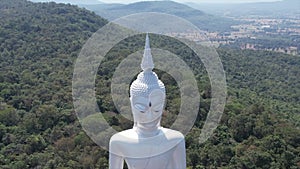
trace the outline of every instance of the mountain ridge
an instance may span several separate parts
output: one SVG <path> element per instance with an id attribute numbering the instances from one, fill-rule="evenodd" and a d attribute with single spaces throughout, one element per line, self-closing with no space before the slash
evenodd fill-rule
<path id="1" fill-rule="evenodd" d="M 54 2 L 58 3 L 71 4 L 77 5 L 84 4 L 103 4 L 103 2 L 96 0 L 83 0 L 85 1 L 79 0 L 30 0 L 28 1 L 37 2 Z"/>
<path id="2" fill-rule="evenodd" d="M 181 17 L 191 22 L 199 28 L 206 31 L 217 31 L 224 32 L 230 30 L 233 24 L 238 22 L 228 18 L 219 17 L 208 14 L 200 10 L 192 8 L 185 4 L 178 3 L 173 1 L 145 1 L 143 2 L 138 2 L 125 5 L 123 4 L 87 5 L 80 6 L 93 11 L 97 14 L 109 20 L 113 20 L 118 18 L 124 16 L 136 13 L 145 12 L 160 12 L 169 14 Z"/>

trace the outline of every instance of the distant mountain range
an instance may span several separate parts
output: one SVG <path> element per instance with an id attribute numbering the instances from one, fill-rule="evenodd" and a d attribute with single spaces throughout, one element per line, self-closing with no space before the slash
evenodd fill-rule
<path id="1" fill-rule="evenodd" d="M 98 14 L 106 18 L 111 20 L 114 19 L 127 15 L 135 13 L 144 12 L 161 12 L 171 14 L 176 14 L 182 16 L 195 16 L 193 15 L 203 16 L 205 12 L 191 8 L 186 5 L 170 1 L 147 1 L 149 2 L 143 1 L 145 2 L 139 2 L 126 5 L 122 4 L 114 4 L 96 5 L 98 6 L 91 5 L 85 6 L 89 9 L 94 11 Z"/>
<path id="2" fill-rule="evenodd" d="M 232 25 L 238 22 L 227 18 L 219 17 L 213 15 L 207 14 L 205 12 L 195 9 L 184 4 L 178 3 L 171 1 L 146 1 L 144 2 L 139 2 L 126 5 L 122 4 L 109 4 L 87 5 L 79 5 L 93 11 L 97 14 L 107 19 L 112 20 L 116 19 L 120 17 L 136 13 L 145 12 L 158 12 L 165 13 L 177 16 L 186 19 L 194 24 L 203 30 L 210 31 L 217 31 L 221 32 L 230 30 Z"/>
<path id="3" fill-rule="evenodd" d="M 85 1 L 81 0 L 31 0 L 29 1 L 36 2 L 49 2 L 64 3 L 68 3 L 76 5 L 85 4 L 101 4 L 103 3 L 97 0 L 83 0 Z"/>
<path id="4" fill-rule="evenodd" d="M 236 17 L 243 16 L 262 16 L 279 17 L 292 16 L 300 18 L 300 0 L 282 0 L 284 1 L 270 2 L 253 3 L 231 4 L 219 4 L 197 3 L 185 3 L 191 7 L 198 9 L 211 14 L 219 15 L 223 15 Z"/>

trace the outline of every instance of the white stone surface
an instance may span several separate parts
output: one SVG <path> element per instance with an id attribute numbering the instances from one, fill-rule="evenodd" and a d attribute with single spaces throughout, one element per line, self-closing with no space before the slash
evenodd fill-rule
<path id="1" fill-rule="evenodd" d="M 174 130 L 161 127 L 160 122 L 165 102 L 165 97 L 166 97 L 164 84 L 159 80 L 157 76 L 152 70 L 154 67 L 150 46 L 148 34 L 147 34 L 144 53 L 141 67 L 143 71 L 138 76 L 136 80 L 132 84 L 130 88 L 130 98 L 132 111 L 134 119 L 134 125 L 132 129 L 126 130 L 113 135 L 110 140 L 109 169 L 122 169 L 125 161 L 129 169 L 186 169 L 186 157 L 184 136 L 179 132 Z"/>

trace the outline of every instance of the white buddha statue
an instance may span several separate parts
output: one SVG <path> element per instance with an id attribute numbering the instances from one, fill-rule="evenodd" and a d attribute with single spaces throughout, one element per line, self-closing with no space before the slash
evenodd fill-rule
<path id="1" fill-rule="evenodd" d="M 139 74 L 137 78 L 130 87 L 130 97 L 131 105 L 134 121 L 134 125 L 132 129 L 126 130 L 113 135 L 110 140 L 109 169 L 123 169 L 124 161 L 125 161 L 129 169 L 186 169 L 186 158 L 184 137 L 180 132 L 173 130 L 161 127 L 160 122 L 165 102 L 165 97 L 166 97 L 164 84 L 159 80 L 156 74 L 152 70 L 154 66 L 151 53 L 148 34 L 147 33 L 146 40 L 145 49 L 141 66 L 143 71 Z"/>

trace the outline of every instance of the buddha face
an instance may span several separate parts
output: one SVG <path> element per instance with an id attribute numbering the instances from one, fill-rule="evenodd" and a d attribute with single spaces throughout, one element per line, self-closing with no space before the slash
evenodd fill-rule
<path id="1" fill-rule="evenodd" d="M 130 98 L 132 110 L 135 122 L 138 123 L 142 124 L 146 127 L 149 123 L 149 127 L 153 125 L 155 125 L 160 122 L 160 120 L 164 106 L 165 98 L 165 93 L 160 90 L 156 89 L 150 93 L 148 97 L 140 96 L 135 96 Z"/>

